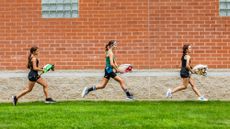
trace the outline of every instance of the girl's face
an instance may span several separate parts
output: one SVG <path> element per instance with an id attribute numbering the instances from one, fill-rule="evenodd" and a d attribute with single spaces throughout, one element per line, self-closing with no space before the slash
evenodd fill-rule
<path id="1" fill-rule="evenodd" d="M 192 49 L 191 46 L 188 46 L 187 52 L 190 53 L 191 53 Z"/>
<path id="2" fill-rule="evenodd" d="M 39 49 L 38 49 L 32 53 L 35 55 L 38 55 L 39 53 Z"/>
<path id="3" fill-rule="evenodd" d="M 112 47 L 112 49 L 116 48 L 117 46 L 117 41 L 115 41 Z"/>

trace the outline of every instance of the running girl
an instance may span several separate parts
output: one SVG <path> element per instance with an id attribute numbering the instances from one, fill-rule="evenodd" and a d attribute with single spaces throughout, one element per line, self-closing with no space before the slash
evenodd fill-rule
<path id="1" fill-rule="evenodd" d="M 101 83 L 96 85 L 89 88 L 85 87 L 83 91 L 82 92 L 82 97 L 85 97 L 89 92 L 94 91 L 96 90 L 105 88 L 110 79 L 111 78 L 112 78 L 118 82 L 125 93 L 127 97 L 127 99 L 133 99 L 133 95 L 128 91 L 125 85 L 125 83 L 123 79 L 115 74 L 117 73 L 121 73 L 121 71 L 119 71 L 117 63 L 115 59 L 115 57 L 113 51 L 117 46 L 117 41 L 113 40 L 112 40 L 108 42 L 109 43 L 105 46 L 106 64 L 104 77 L 101 82 Z"/>
<path id="2" fill-rule="evenodd" d="M 30 53 L 28 57 L 28 61 L 27 68 L 31 70 L 30 71 L 28 75 L 29 82 L 28 84 L 23 91 L 22 91 L 16 96 L 12 96 L 13 102 L 13 104 L 15 107 L 19 99 L 20 98 L 30 92 L 31 92 L 36 82 L 44 87 L 43 88 L 44 93 L 46 100 L 45 98 L 45 103 L 54 103 L 55 101 L 51 98 L 48 97 L 48 87 L 47 83 L 43 80 L 41 76 L 38 75 L 38 71 L 44 72 L 42 68 L 39 68 L 39 62 L 38 57 L 39 51 L 38 47 L 33 47 L 30 49 Z"/>
<path id="3" fill-rule="evenodd" d="M 169 89 L 168 90 L 166 94 L 166 97 L 172 97 L 173 94 L 179 91 L 183 90 L 187 88 L 188 84 L 190 84 L 193 90 L 198 97 L 198 100 L 203 101 L 207 101 L 207 99 L 203 96 L 201 94 L 198 90 L 196 86 L 194 85 L 194 81 L 191 76 L 191 73 L 194 73 L 193 69 L 192 71 L 191 60 L 191 56 L 189 55 L 191 52 L 191 45 L 187 44 L 183 46 L 183 54 L 181 58 L 181 68 L 180 75 L 182 79 L 182 85 L 175 88 L 173 90 Z"/>

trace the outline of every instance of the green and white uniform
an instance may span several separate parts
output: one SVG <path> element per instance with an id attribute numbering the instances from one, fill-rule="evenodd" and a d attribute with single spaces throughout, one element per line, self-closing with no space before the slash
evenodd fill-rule
<path id="1" fill-rule="evenodd" d="M 110 63 L 110 57 L 108 55 L 108 51 L 106 51 L 106 62 L 105 73 L 104 78 L 110 79 L 111 76 L 113 78 L 117 76 L 115 72 L 114 73 L 113 68 Z M 114 60 L 114 57 L 113 58 Z"/>

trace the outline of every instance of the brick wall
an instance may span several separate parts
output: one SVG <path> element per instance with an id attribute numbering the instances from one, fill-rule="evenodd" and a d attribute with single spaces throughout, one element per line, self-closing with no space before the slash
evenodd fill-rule
<path id="1" fill-rule="evenodd" d="M 192 43 L 193 53 L 192 55 L 194 64 L 200 63 L 207 64 L 212 68 L 230 68 L 230 45 L 229 40 L 230 28 L 229 17 L 218 17 L 218 0 L 130 0 L 79 0 L 79 18 L 69 19 L 41 19 L 41 0 L 22 0 L 18 1 L 12 0 L 1 0 L 0 9 L 0 56 L 0 70 L 25 69 L 28 51 L 31 46 L 36 45 L 40 48 L 40 56 L 41 64 L 54 63 L 58 69 L 94 69 L 103 68 L 105 63 L 104 58 L 104 47 L 107 42 L 112 39 L 116 39 L 120 41 L 116 54 L 118 59 L 118 63 L 132 63 L 137 69 L 160 68 L 178 68 L 180 62 L 181 50 L 182 45 L 186 42 Z"/>
<path id="2" fill-rule="evenodd" d="M 230 27 L 230 17 L 219 17 L 219 0 L 165 0 L 155 0 L 151 3 L 150 18 L 151 22 L 150 37 L 151 57 L 150 61 L 151 67 L 156 68 L 173 68 L 177 67 L 180 61 L 179 59 L 181 55 L 181 48 L 184 43 L 188 43 L 192 44 L 193 52 L 192 56 L 193 58 L 193 64 L 201 63 L 204 64 L 208 64 L 212 68 L 230 68 L 230 64 L 229 60 L 230 56 L 230 45 L 229 41 Z"/>

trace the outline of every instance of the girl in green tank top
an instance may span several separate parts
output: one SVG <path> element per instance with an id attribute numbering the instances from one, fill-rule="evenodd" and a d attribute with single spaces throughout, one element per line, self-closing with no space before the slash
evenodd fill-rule
<path id="1" fill-rule="evenodd" d="M 128 99 L 133 99 L 133 95 L 128 91 L 126 87 L 125 82 L 121 77 L 117 76 L 116 72 L 117 73 L 121 73 L 121 71 L 119 71 L 118 66 L 116 62 L 115 57 L 113 53 L 113 51 L 117 46 L 117 41 L 113 40 L 112 40 L 106 45 L 105 49 L 106 49 L 105 55 L 106 54 L 105 58 L 106 58 L 105 74 L 101 82 L 101 83 L 98 84 L 94 86 L 89 87 L 91 88 L 85 87 L 82 92 L 82 97 L 85 97 L 89 92 L 94 91 L 96 90 L 105 88 L 110 79 L 111 78 L 112 78 L 119 83 L 121 87 L 125 93 Z"/>
<path id="2" fill-rule="evenodd" d="M 108 53 L 108 51 L 106 51 L 106 66 L 111 67 L 112 67 L 110 63 L 110 59 Z"/>
<path id="3" fill-rule="evenodd" d="M 112 61 L 115 65 L 116 62 L 113 54 L 112 59 L 110 59 L 110 58 L 109 54 L 113 52 L 109 50 L 107 51 L 106 52 L 106 65 L 105 70 L 109 73 L 113 72 L 114 68 L 113 67 L 111 64 L 111 61 L 109 60 L 112 60 Z M 118 68 L 118 66 L 117 65 L 113 66 L 116 68 Z"/>

